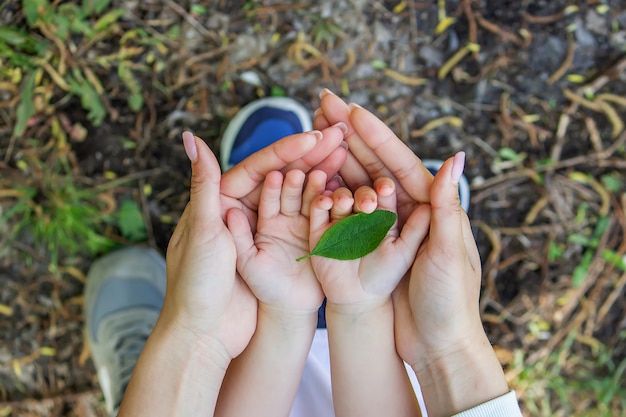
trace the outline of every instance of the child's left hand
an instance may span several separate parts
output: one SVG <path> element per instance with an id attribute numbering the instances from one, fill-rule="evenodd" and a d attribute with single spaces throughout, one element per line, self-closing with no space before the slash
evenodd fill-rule
<path id="1" fill-rule="evenodd" d="M 345 261 L 313 256 L 311 262 L 328 300 L 329 304 L 348 307 L 374 306 L 387 301 L 400 280 L 413 263 L 418 247 L 428 232 L 427 223 L 421 220 L 427 212 L 418 208 L 409 216 L 401 232 L 396 222 L 378 248 L 364 257 L 355 260 Z M 324 233 L 339 220 L 352 214 L 353 208 L 344 202 L 351 198 L 351 193 L 345 187 L 334 191 L 331 197 L 322 195 L 315 199 L 311 208 L 310 248 L 313 249 Z M 372 212 L 376 201 L 379 209 L 397 212 L 395 185 L 394 180 L 385 177 L 375 180 L 374 188 L 362 187 L 355 192 L 355 211 Z"/>
<path id="2" fill-rule="evenodd" d="M 270 172 L 266 177 L 262 189 L 259 203 L 257 231 L 253 238 L 248 220 L 240 210 L 230 210 L 228 214 L 228 225 L 234 238 L 237 254 L 237 268 L 260 303 L 282 311 L 315 313 L 321 304 L 324 296 L 308 259 L 298 263 L 296 259 L 307 254 L 309 247 L 309 210 L 311 199 L 324 192 L 326 184 L 326 176 L 321 170 L 309 175 L 306 188 L 303 192 L 306 175 L 300 170 L 291 170 L 284 176 L 278 171 Z"/>

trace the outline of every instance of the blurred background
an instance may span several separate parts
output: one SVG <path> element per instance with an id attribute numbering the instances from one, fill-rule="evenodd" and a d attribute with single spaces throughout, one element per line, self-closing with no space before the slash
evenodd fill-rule
<path id="1" fill-rule="evenodd" d="M 313 112 L 319 103 L 318 93 L 324 86 L 378 114 L 419 157 L 444 159 L 463 149 L 468 157 L 466 173 L 472 188 L 470 216 L 483 261 L 482 315 L 488 334 L 527 416 L 622 416 L 626 414 L 626 173 L 624 120 L 626 116 L 626 2 L 618 0 L 473 0 L 378 1 L 374 0 L 257 1 L 195 0 L 4 0 L 0 2 L 0 416 L 105 416 L 96 376 L 83 340 L 82 293 L 86 272 L 94 258 L 122 245 L 145 244 L 163 251 L 187 200 L 190 171 L 179 134 L 189 128 L 219 151 L 221 132 L 240 107 L 261 96 L 288 96 L 299 100 Z"/>

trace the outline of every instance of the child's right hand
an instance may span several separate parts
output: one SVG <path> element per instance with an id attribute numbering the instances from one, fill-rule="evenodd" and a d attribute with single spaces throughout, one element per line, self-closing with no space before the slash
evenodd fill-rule
<path id="1" fill-rule="evenodd" d="M 346 261 L 315 256 L 311 257 L 311 263 L 330 305 L 342 308 L 377 306 L 387 301 L 401 278 L 407 271 L 412 263 L 418 247 L 427 232 L 420 215 L 423 210 L 416 210 L 408 219 L 401 232 L 396 222 L 378 248 L 371 253 L 359 259 Z M 311 209 L 310 249 L 313 249 L 325 232 L 338 221 L 350 215 L 355 211 L 371 212 L 376 208 L 396 212 L 397 208 L 394 181 L 388 178 L 379 178 L 374 184 L 374 188 L 362 187 L 356 190 L 354 200 L 351 192 L 345 188 L 340 188 L 334 191 L 331 196 L 321 195 L 312 202 Z"/>

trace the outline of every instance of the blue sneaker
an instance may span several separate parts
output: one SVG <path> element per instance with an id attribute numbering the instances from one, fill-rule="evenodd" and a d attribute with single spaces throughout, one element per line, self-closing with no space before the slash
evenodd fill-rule
<path id="1" fill-rule="evenodd" d="M 129 247 L 114 252 L 96 261 L 89 270 L 85 287 L 85 301 L 84 309 L 86 334 L 92 356 L 109 415 L 116 415 L 139 355 L 158 318 L 164 300 L 166 285 L 166 270 L 164 258 L 152 249 L 144 247 Z"/>
<path id="2" fill-rule="evenodd" d="M 464 174 L 462 175 L 459 181 L 459 194 L 461 207 L 463 208 L 466 213 L 468 212 L 470 203 L 470 189 L 468 181 Z M 423 159 L 422 162 L 425 167 L 434 175 L 437 173 L 443 164 L 444 161 L 440 160 L 430 159 Z"/>
<path id="3" fill-rule="evenodd" d="M 311 130 L 312 122 L 308 110 L 301 104 L 291 98 L 281 97 L 268 97 L 255 100 L 242 108 L 230 122 L 223 135 L 220 148 L 220 164 L 224 172 L 255 152 L 286 136 Z"/>

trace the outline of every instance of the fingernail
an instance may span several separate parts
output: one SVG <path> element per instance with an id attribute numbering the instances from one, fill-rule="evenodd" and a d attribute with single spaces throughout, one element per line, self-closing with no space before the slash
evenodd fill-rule
<path id="1" fill-rule="evenodd" d="M 335 95 L 330 89 L 326 88 L 325 88 L 319 93 L 319 98 L 321 99 L 328 95 Z"/>
<path id="2" fill-rule="evenodd" d="M 350 103 L 348 106 L 351 112 L 355 109 L 357 108 L 361 108 L 362 109 L 363 107 L 355 103 Z"/>
<path id="3" fill-rule="evenodd" d="M 343 133 L 343 134 L 347 134 L 348 130 L 347 125 L 343 122 L 339 122 L 335 124 L 331 127 L 336 127 L 340 129 Z"/>
<path id="4" fill-rule="evenodd" d="M 465 152 L 461 151 L 456 154 L 454 158 L 451 173 L 451 177 L 453 184 L 458 184 L 461 177 L 463 173 L 465 164 L 465 159 L 466 157 Z"/>
<path id="5" fill-rule="evenodd" d="M 315 136 L 317 141 L 319 142 L 323 137 L 323 135 L 321 131 L 317 130 L 314 130 L 309 133 L 311 133 Z"/>
<path id="6" fill-rule="evenodd" d="M 188 131 L 184 131 L 182 134 L 183 143 L 185 151 L 187 155 L 191 162 L 195 162 L 198 158 L 198 153 L 194 135 Z"/>
<path id="7" fill-rule="evenodd" d="M 340 146 L 347 150 L 349 149 L 349 145 L 348 144 L 346 141 L 342 141 L 340 144 Z"/>
<path id="8" fill-rule="evenodd" d="M 313 115 L 314 119 L 322 115 L 323 113 L 322 109 L 321 108 L 317 108 L 319 109 L 316 109 Z"/>

